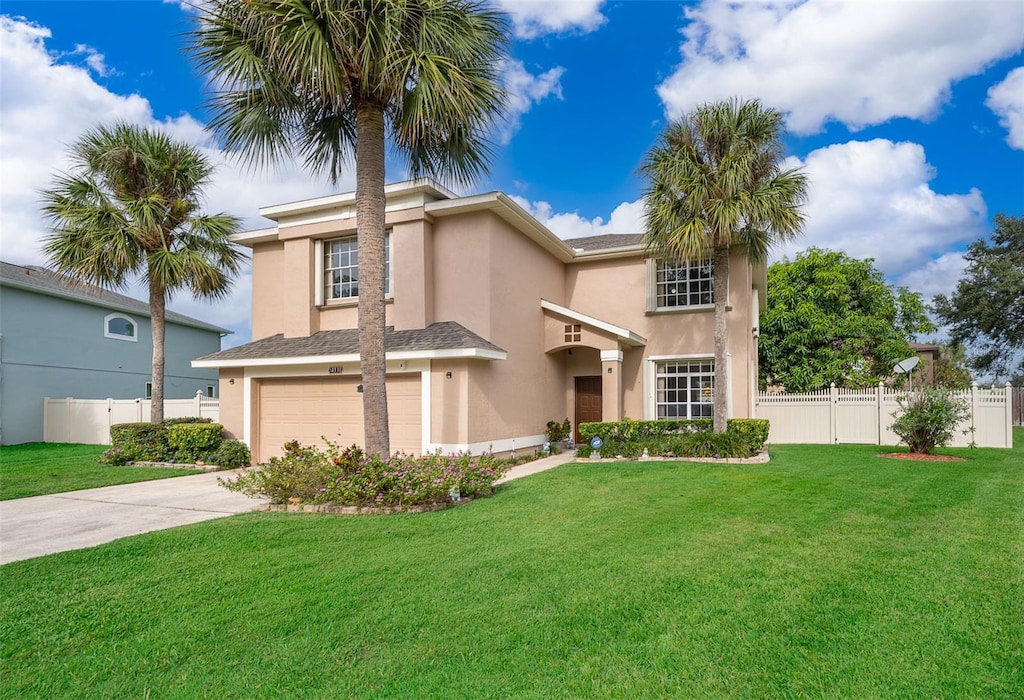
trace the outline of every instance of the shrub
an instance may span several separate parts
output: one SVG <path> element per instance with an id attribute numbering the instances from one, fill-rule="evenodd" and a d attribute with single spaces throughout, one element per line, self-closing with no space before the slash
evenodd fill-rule
<path id="1" fill-rule="evenodd" d="M 135 458 L 122 447 L 112 447 L 103 452 L 97 459 L 97 463 L 112 466 L 124 466 Z"/>
<path id="2" fill-rule="evenodd" d="M 744 458 L 752 456 L 755 452 L 746 437 L 738 433 L 729 432 L 717 433 L 709 430 L 695 433 L 682 435 L 670 439 L 666 442 L 666 446 L 673 455 L 679 457 L 714 458 Z"/>
<path id="3" fill-rule="evenodd" d="M 571 432 L 571 421 L 567 418 L 561 423 L 554 421 L 549 421 L 546 426 L 546 436 L 551 444 L 559 443 L 569 439 Z"/>
<path id="4" fill-rule="evenodd" d="M 112 450 L 117 450 L 118 459 L 124 459 L 124 463 L 131 461 L 161 461 L 165 459 L 168 449 L 166 430 L 162 425 L 150 423 L 128 423 L 112 425 L 110 429 Z"/>
<path id="5" fill-rule="evenodd" d="M 222 441 L 220 445 L 210 458 L 212 463 L 223 468 L 249 467 L 251 463 L 251 455 L 249 449 L 244 442 L 237 440 L 230 439 Z"/>
<path id="6" fill-rule="evenodd" d="M 170 456 L 177 461 L 190 462 L 211 458 L 222 442 L 223 426 L 218 423 L 176 423 L 167 427 L 167 443 L 170 449 Z"/>
<path id="7" fill-rule="evenodd" d="M 957 424 L 969 417 L 970 413 L 967 401 L 953 395 L 950 391 L 942 389 L 930 389 L 916 392 L 901 400 L 902 414 L 898 412 L 892 414 L 895 419 L 891 428 L 909 448 L 911 452 L 930 454 L 935 447 L 946 445 L 952 440 L 953 432 Z"/>
<path id="8" fill-rule="evenodd" d="M 742 437 L 750 447 L 753 452 L 761 450 L 769 435 L 770 427 L 770 422 L 766 419 L 729 419 L 727 422 L 727 432 Z"/>
<path id="9" fill-rule="evenodd" d="M 749 457 L 761 449 L 767 439 L 769 431 L 769 421 L 762 419 L 729 419 L 726 435 L 705 439 L 701 436 L 713 435 L 711 419 L 673 420 L 624 420 L 615 422 L 581 424 L 579 430 L 585 446 L 589 446 L 589 441 L 594 437 L 600 437 L 605 443 L 600 449 L 601 456 L 620 455 L 631 458 L 640 457 L 645 447 L 651 455 L 671 453 L 676 456 L 705 457 L 719 456 L 726 457 Z M 588 449 L 584 455 L 577 451 L 577 456 L 587 456 L 592 452 Z"/>
<path id="10" fill-rule="evenodd" d="M 179 417 L 177 418 L 171 418 L 163 420 L 162 424 L 165 428 L 174 425 L 204 423 L 211 423 L 213 418 L 205 417 Z"/>
<path id="11" fill-rule="evenodd" d="M 330 503 L 351 506 L 407 506 L 438 503 L 490 493 L 494 483 L 511 465 L 510 460 L 501 460 L 489 455 L 476 456 L 464 453 L 453 455 L 430 454 L 419 457 L 401 454 L 385 460 L 376 455 L 367 455 L 355 445 L 341 451 L 337 445 L 325 440 L 326 450 L 303 446 L 294 441 L 285 445 L 285 456 L 272 458 L 257 469 L 245 469 L 233 480 L 219 480 L 226 488 L 253 496 L 269 497 L 273 503 L 286 503 L 293 499 L 313 504 Z"/>

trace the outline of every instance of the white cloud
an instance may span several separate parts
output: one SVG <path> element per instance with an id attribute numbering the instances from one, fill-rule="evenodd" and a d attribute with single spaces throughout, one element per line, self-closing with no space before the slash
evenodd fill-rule
<path id="1" fill-rule="evenodd" d="M 984 232 L 986 207 L 980 191 L 973 189 L 965 194 L 938 194 L 928 185 L 936 173 L 926 160 L 924 149 L 918 144 L 877 139 L 872 141 L 837 144 L 811 152 L 802 163 L 796 158 L 788 158 L 787 166 L 804 164 L 810 185 L 806 214 L 805 236 L 773 253 L 775 260 L 812 246 L 840 250 L 856 258 L 874 258 L 879 269 L 892 278 L 927 268 L 932 260 L 956 246 L 975 239 Z"/>
<path id="2" fill-rule="evenodd" d="M 23 264 L 45 264 L 40 243 L 48 231 L 40 210 L 39 191 L 49 185 L 54 175 L 69 166 L 65 151 L 84 131 L 101 123 L 119 120 L 162 130 L 202 149 L 217 167 L 212 184 L 207 189 L 207 212 L 228 212 L 243 219 L 246 228 L 266 227 L 270 222 L 257 216 L 259 207 L 354 188 L 354 177 L 347 177 L 336 187 L 312 179 L 297 166 L 285 166 L 271 172 L 253 174 L 241 168 L 216 147 L 201 123 L 187 114 L 161 120 L 155 118 L 149 101 L 140 95 L 118 95 L 97 84 L 86 68 L 60 63 L 60 57 L 45 48 L 51 31 L 37 24 L 4 16 L 0 18 L 0 75 L 0 182 L 0 226 L 3 232 L 1 256 L 7 262 Z M 237 330 L 231 342 L 248 340 L 250 312 L 249 291 L 252 284 L 243 277 L 228 302 L 211 306 L 178 294 L 168 307 Z"/>
<path id="3" fill-rule="evenodd" d="M 565 68 L 556 67 L 537 75 L 531 74 L 520 60 L 506 59 L 502 67 L 502 82 L 508 94 L 508 104 L 504 122 L 499 127 L 499 138 L 502 144 L 507 144 L 520 126 L 522 116 L 528 112 L 532 106 L 549 97 L 562 100 L 562 88 L 560 80 Z"/>
<path id="4" fill-rule="evenodd" d="M 567 239 L 614 233 L 639 233 L 644 231 L 645 225 L 642 201 L 624 202 L 618 205 L 612 212 L 606 223 L 602 216 L 589 219 L 580 216 L 577 212 L 555 213 L 549 203 L 543 201 L 531 202 L 523 197 L 512 195 L 511 199 L 515 201 L 560 238 Z"/>
<path id="5" fill-rule="evenodd" d="M 1015 149 L 1024 150 L 1024 66 L 1010 72 L 1002 82 L 994 86 L 989 90 L 986 105 L 1000 117 L 1000 124 L 1008 130 L 1007 142 Z"/>
<path id="6" fill-rule="evenodd" d="M 590 33 L 601 26 L 606 20 L 600 10 L 605 0 L 494 0 L 495 4 L 512 18 L 515 35 L 521 39 L 532 39 L 544 34 L 570 32 Z"/>
<path id="7" fill-rule="evenodd" d="M 922 267 L 912 270 L 898 278 L 897 283 L 921 294 L 923 300 L 928 304 L 937 294 L 950 295 L 956 287 L 967 266 L 967 262 L 962 252 L 949 252 L 929 261 Z"/>
<path id="8" fill-rule="evenodd" d="M 670 117 L 676 117 L 702 103 L 733 97 L 756 98 L 788 114 L 788 128 L 797 133 L 816 133 L 826 121 L 837 120 L 856 130 L 897 117 L 929 120 L 949 98 L 952 82 L 979 73 L 996 60 L 1017 53 L 1024 45 L 1024 4 L 1017 2 L 879 2 L 792 0 L 775 3 L 725 3 L 709 0 L 685 11 L 690 21 L 683 30 L 682 64 L 657 90 Z"/>

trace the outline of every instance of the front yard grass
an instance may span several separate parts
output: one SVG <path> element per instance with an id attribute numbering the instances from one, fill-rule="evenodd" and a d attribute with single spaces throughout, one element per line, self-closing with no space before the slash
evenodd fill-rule
<path id="1" fill-rule="evenodd" d="M 0 500 L 4 500 L 71 491 L 200 473 L 196 470 L 152 467 L 114 466 L 97 464 L 96 459 L 108 446 L 98 445 L 47 443 L 31 443 L 0 447 Z"/>
<path id="2" fill-rule="evenodd" d="M 418 697 L 450 698 L 849 697 L 1022 697 L 1024 686 L 1024 431 L 1017 431 L 1017 449 L 942 450 L 970 461 L 936 463 L 880 459 L 875 446 L 778 446 L 767 465 L 648 463 L 573 464 L 501 486 L 495 497 L 425 515 L 344 517 L 253 513 L 126 539 L 94 548 L 8 564 L 0 572 L 0 664 L 5 669 L 0 695 L 11 697 Z"/>

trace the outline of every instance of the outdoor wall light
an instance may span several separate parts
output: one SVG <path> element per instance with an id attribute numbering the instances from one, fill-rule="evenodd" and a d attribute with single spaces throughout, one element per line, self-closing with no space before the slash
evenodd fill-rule
<path id="1" fill-rule="evenodd" d="M 360 383 L 357 387 L 357 392 L 359 393 L 363 393 L 364 389 L 363 385 L 361 384 Z"/>
<path id="2" fill-rule="evenodd" d="M 451 379 L 452 377 L 452 373 L 451 371 L 447 371 L 445 376 L 447 377 L 445 378 Z"/>
<path id="3" fill-rule="evenodd" d="M 230 378 L 232 379 L 229 379 L 229 384 L 234 385 L 235 382 L 234 378 Z"/>
<path id="4" fill-rule="evenodd" d="M 607 370 L 607 371 L 609 374 L 613 372 L 613 368 L 611 367 L 610 366 Z"/>

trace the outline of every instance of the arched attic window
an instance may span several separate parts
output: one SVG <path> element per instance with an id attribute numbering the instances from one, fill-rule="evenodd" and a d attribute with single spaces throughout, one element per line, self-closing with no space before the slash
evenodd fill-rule
<path id="1" fill-rule="evenodd" d="M 104 337 L 135 342 L 137 341 L 137 323 L 130 318 L 122 314 L 115 313 L 107 315 L 104 319 Z"/>

